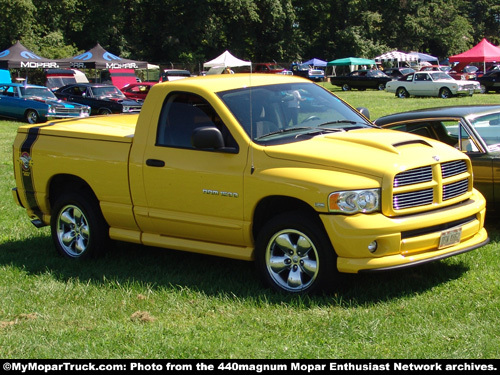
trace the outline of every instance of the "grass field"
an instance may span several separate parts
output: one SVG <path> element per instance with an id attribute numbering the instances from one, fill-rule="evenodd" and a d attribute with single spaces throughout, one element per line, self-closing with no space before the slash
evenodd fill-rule
<path id="1" fill-rule="evenodd" d="M 13 186 L 11 144 L 20 123 L 0 120 L 0 358 L 244 358 L 471 358 L 500 358 L 500 233 L 497 221 L 489 218 L 487 226 L 492 242 L 478 250 L 416 268 L 373 275 L 347 276 L 335 294 L 310 297 L 285 297 L 262 288 L 251 263 L 119 243 L 102 259 L 75 264 L 57 256 L 51 241 L 48 228 L 38 229 L 31 225 L 23 209 L 15 206 L 10 191 Z M 372 119 L 389 113 L 416 108 L 461 104 L 500 103 L 500 95 L 476 95 L 472 97 L 448 99 L 426 98 L 400 100 L 384 91 L 345 92 L 332 90 L 356 107 L 363 106 L 370 109 Z"/>

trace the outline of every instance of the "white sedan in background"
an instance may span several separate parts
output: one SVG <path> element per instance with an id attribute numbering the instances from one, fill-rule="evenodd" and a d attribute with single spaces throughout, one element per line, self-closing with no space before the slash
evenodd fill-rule
<path id="1" fill-rule="evenodd" d="M 412 73 L 405 76 L 398 80 L 391 81 L 386 84 L 386 91 L 393 93 L 400 98 L 406 98 L 410 96 L 434 96 L 442 98 L 447 98 L 460 95 L 472 95 L 481 91 L 479 82 L 470 80 L 456 80 L 446 73 L 439 71 L 425 71 Z"/>

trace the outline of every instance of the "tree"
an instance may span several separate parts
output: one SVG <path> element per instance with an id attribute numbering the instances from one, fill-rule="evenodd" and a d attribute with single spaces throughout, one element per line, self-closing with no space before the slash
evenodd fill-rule
<path id="1" fill-rule="evenodd" d="M 31 0 L 0 0 L 0 13 L 2 16 L 0 19 L 0 46 L 3 47 L 2 50 L 9 48 L 17 41 L 28 39 L 27 37 L 32 36 L 32 26 L 34 22 L 34 14 L 36 9 Z M 36 51 L 38 46 L 33 46 L 28 43 L 27 47 Z"/>

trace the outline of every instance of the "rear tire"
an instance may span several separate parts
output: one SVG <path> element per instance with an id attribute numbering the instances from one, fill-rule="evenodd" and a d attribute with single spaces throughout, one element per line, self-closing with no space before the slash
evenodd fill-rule
<path id="1" fill-rule="evenodd" d="M 92 195 L 85 192 L 71 192 L 62 194 L 57 200 L 53 207 L 51 214 L 51 232 L 52 238 L 58 253 L 68 258 L 77 259 L 81 259 L 92 258 L 102 254 L 107 248 L 109 244 L 108 226 L 102 215 L 97 201 Z"/>
<path id="2" fill-rule="evenodd" d="M 334 277 L 337 273 L 336 264 L 336 255 L 329 239 L 325 232 L 321 222 L 318 217 L 298 211 L 279 215 L 269 221 L 263 228 L 259 234 L 256 243 L 256 264 L 264 282 L 274 290 L 291 294 L 310 294 L 328 289 L 333 285 Z"/>
<path id="3" fill-rule="evenodd" d="M 344 91 L 348 91 L 352 88 L 347 84 L 343 84 L 342 86 L 342 90 Z"/>

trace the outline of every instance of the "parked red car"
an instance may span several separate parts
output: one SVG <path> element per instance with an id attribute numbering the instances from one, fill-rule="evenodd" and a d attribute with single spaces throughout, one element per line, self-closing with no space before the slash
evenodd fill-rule
<path id="1" fill-rule="evenodd" d="M 131 99 L 144 100 L 149 92 L 151 88 L 157 82 L 142 82 L 138 83 L 130 83 L 121 88 L 121 90 L 125 96 Z"/>
<path id="2" fill-rule="evenodd" d="M 275 63 L 256 63 L 252 66 L 254 74 L 255 73 L 280 73 L 284 71 L 284 67 L 281 66 Z"/>
<path id="3" fill-rule="evenodd" d="M 476 80 L 477 76 L 473 70 L 473 68 L 468 66 L 464 67 L 461 71 L 454 70 L 448 66 L 429 65 L 431 66 L 425 66 L 420 69 L 420 71 L 442 71 L 446 73 L 456 80 Z"/>

